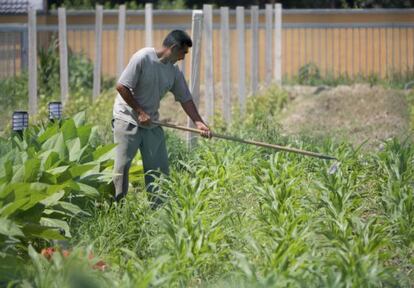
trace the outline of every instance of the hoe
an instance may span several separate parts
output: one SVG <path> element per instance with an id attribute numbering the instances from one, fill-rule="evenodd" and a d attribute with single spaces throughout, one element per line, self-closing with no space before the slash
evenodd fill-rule
<path id="1" fill-rule="evenodd" d="M 329 170 L 329 174 L 335 173 L 339 165 L 337 158 L 331 156 L 313 152 L 278 145 L 261 142 L 249 140 L 246 140 L 232 136 L 219 134 L 213 132 L 212 137 L 248 144 L 269 148 L 276 149 L 276 150 L 290 152 L 318 158 L 322 159 L 331 160 L 336 160 Z M 202 131 L 198 129 L 186 127 L 168 123 L 156 121 L 152 121 L 152 123 L 165 127 L 196 133 L 201 133 Z"/>

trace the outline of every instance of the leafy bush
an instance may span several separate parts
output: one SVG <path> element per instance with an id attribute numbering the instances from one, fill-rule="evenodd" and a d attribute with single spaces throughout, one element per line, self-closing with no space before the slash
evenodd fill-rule
<path id="1" fill-rule="evenodd" d="M 0 216 L 1 226 L 0 233 L 2 249 L 12 250 L 30 243 L 41 243 L 36 240 L 64 239 L 71 236 L 69 225 L 72 218 L 80 215 L 85 214 L 89 199 L 104 199 L 109 197 L 112 190 L 110 183 L 111 179 L 112 155 L 114 144 L 102 146 L 96 144 L 96 137 L 93 126 L 84 124 L 84 113 L 80 113 L 75 118 L 49 124 L 45 126 L 33 127 L 25 131 L 22 140 L 19 135 L 14 135 L 8 140 L 3 140 L 3 150 L 7 151 L 0 159 L 0 164 L 3 168 L 0 173 Z"/>

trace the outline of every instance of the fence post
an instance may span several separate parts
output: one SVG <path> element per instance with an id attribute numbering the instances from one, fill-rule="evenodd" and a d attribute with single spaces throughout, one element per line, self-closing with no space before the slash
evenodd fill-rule
<path id="1" fill-rule="evenodd" d="M 27 70 L 28 68 L 28 32 L 29 31 L 25 30 L 21 32 L 20 37 L 21 48 L 20 52 L 21 62 L 21 71 Z"/>
<path id="2" fill-rule="evenodd" d="M 146 3 L 145 6 L 145 43 L 146 47 L 150 47 L 153 45 L 152 42 L 152 31 L 153 33 L 152 24 L 152 3 Z"/>
<path id="3" fill-rule="evenodd" d="M 37 88 L 37 38 L 36 10 L 31 4 L 28 11 L 28 36 L 29 40 L 28 47 L 28 52 L 29 60 L 28 58 L 29 65 L 28 69 L 29 87 L 29 115 L 35 115 L 38 111 Z"/>
<path id="4" fill-rule="evenodd" d="M 223 106 L 223 114 L 226 124 L 230 124 L 231 120 L 231 109 L 230 86 L 230 57 L 229 53 L 230 45 L 229 40 L 230 42 L 229 29 L 229 7 L 220 7 L 221 21 L 221 37 L 222 73 L 221 82 L 222 80 Z"/>
<path id="5" fill-rule="evenodd" d="M 251 27 L 252 37 L 251 60 L 251 91 L 254 96 L 257 92 L 258 88 L 258 81 L 259 75 L 258 75 L 259 53 L 259 7 L 257 6 L 252 6 L 251 9 Z"/>
<path id="6" fill-rule="evenodd" d="M 59 35 L 59 49 L 60 71 L 60 81 L 61 101 L 64 106 L 68 98 L 69 91 L 68 84 L 68 62 L 67 39 L 66 15 L 65 8 L 58 8 Z"/>
<path id="7" fill-rule="evenodd" d="M 282 5 L 280 4 L 276 4 L 275 7 L 275 56 L 274 71 L 275 81 L 277 85 L 281 85 L 282 81 L 282 73 L 281 69 L 282 65 L 281 60 L 282 62 L 282 42 L 281 44 L 282 38 Z"/>
<path id="8" fill-rule="evenodd" d="M 266 18 L 265 39 L 265 79 L 266 85 L 270 84 L 272 77 L 272 66 L 273 68 L 272 59 L 272 33 L 273 9 L 273 5 L 271 4 L 266 4 L 265 9 Z"/>
<path id="9" fill-rule="evenodd" d="M 200 10 L 193 10 L 192 19 L 192 33 L 191 37 L 193 42 L 191 58 L 190 89 L 193 99 L 195 105 L 198 109 L 199 104 L 200 84 L 200 73 L 201 51 L 202 28 L 203 16 L 203 12 Z M 196 143 L 197 137 L 189 132 L 187 135 L 187 139 L 189 148 L 193 147 Z M 188 119 L 188 127 L 195 127 L 193 121 L 190 119 Z"/>
<path id="10" fill-rule="evenodd" d="M 245 47 L 245 35 L 244 12 L 244 7 L 238 6 L 236 9 L 236 20 L 238 40 L 238 61 L 239 65 L 238 70 L 238 80 L 239 102 L 240 114 L 243 116 L 245 113 L 245 93 L 246 95 L 245 89 L 246 75 L 245 77 L 246 72 Z"/>
<path id="11" fill-rule="evenodd" d="M 102 53 L 102 40 L 103 10 L 103 6 L 101 5 L 97 5 L 96 7 L 95 38 L 95 60 L 94 67 L 93 90 L 93 100 L 95 100 L 99 94 L 100 93 L 101 79 L 101 75 Z"/>
<path id="12" fill-rule="evenodd" d="M 213 124 L 214 108 L 214 97 L 213 60 L 213 28 L 212 9 L 212 5 L 203 5 L 204 23 L 203 29 L 204 33 L 204 58 L 205 78 L 204 85 L 205 89 L 206 109 L 206 118 L 205 120 L 211 124 Z"/>
<path id="13" fill-rule="evenodd" d="M 117 77 L 119 78 L 123 70 L 124 66 L 124 60 L 125 34 L 126 12 L 126 7 L 124 3 L 122 6 L 121 4 L 119 8 L 118 21 L 118 30 L 117 57 Z"/>

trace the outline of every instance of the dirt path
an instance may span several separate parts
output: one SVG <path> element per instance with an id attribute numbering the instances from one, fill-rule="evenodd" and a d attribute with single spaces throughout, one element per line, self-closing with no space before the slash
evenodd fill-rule
<path id="1" fill-rule="evenodd" d="M 351 86 L 323 87 L 293 86 L 286 88 L 292 101 L 281 115 L 281 123 L 285 132 L 289 134 L 297 134 L 304 133 L 314 135 L 331 135 L 339 140 L 344 136 L 356 145 L 368 139 L 369 146 L 377 146 L 382 140 L 392 137 L 404 137 L 410 129 L 410 121 L 409 108 L 404 93 L 400 91 L 358 84 Z"/>

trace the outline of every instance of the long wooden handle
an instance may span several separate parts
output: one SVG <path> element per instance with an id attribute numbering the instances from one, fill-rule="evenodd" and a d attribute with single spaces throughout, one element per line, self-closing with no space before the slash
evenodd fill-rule
<path id="1" fill-rule="evenodd" d="M 212 132 L 212 137 L 224 139 L 239 142 L 241 143 L 254 145 L 278 150 L 283 151 L 291 152 L 308 156 L 315 157 L 323 159 L 332 160 L 337 160 L 336 158 L 331 156 L 313 152 L 309 151 L 302 150 L 295 148 L 291 148 L 283 146 L 261 142 L 250 140 L 246 140 L 232 136 L 219 134 Z M 202 131 L 198 129 L 187 127 L 172 124 L 163 122 L 156 121 L 152 121 L 152 123 L 165 127 L 191 132 L 197 133 L 201 133 Z"/>

